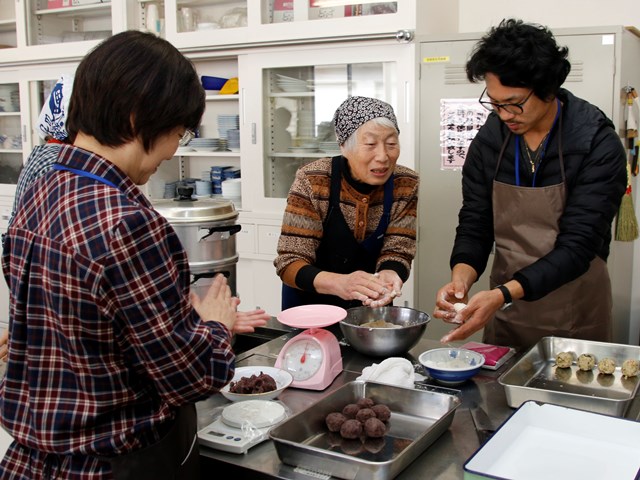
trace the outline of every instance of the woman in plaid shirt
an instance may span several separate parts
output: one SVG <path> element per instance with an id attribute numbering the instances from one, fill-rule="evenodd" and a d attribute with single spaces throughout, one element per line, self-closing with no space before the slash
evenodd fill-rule
<path id="1" fill-rule="evenodd" d="M 40 178 L 24 193 L 5 240 L 2 263 L 10 292 L 10 343 L 6 377 L 0 385 L 1 424 L 15 438 L 0 466 L 0 479 L 66 478 L 79 479 L 123 478 L 198 478 L 195 403 L 215 393 L 232 378 L 235 358 L 230 345 L 237 304 L 222 276 L 217 277 L 205 298 L 189 297 L 189 268 L 186 254 L 170 224 L 154 210 L 138 186 L 144 184 L 163 161 L 172 158 L 180 142 L 199 124 L 206 103 L 194 66 L 169 43 L 150 34 L 128 31 L 110 37 L 84 58 L 76 72 L 67 125 L 72 145 L 63 146 L 54 169 Z"/>

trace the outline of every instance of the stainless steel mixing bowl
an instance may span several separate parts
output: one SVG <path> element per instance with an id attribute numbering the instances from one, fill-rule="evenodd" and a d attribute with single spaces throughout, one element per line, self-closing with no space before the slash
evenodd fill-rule
<path id="1" fill-rule="evenodd" d="M 430 320 L 430 316 L 423 312 L 411 308 L 390 306 L 375 308 L 364 307 L 348 308 L 346 318 L 340 322 L 341 331 L 351 346 L 360 353 L 371 356 L 392 356 L 408 352 L 419 340 L 423 334 Z M 362 327 L 363 323 L 380 320 L 400 326 L 395 328 L 369 327 Z"/>

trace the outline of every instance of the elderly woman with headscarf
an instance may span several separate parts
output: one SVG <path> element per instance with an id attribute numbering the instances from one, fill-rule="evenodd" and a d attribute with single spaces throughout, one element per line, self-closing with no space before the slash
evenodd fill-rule
<path id="1" fill-rule="evenodd" d="M 321 303 L 349 308 L 363 304 L 374 307 L 390 304 L 399 293 L 408 277 L 416 249 L 416 215 L 419 178 L 413 170 L 397 164 L 400 153 L 398 124 L 392 108 L 388 103 L 374 98 L 354 96 L 343 102 L 335 113 L 333 120 L 341 155 L 315 161 L 300 168 L 290 189 L 278 246 L 278 255 L 274 262 L 278 274 L 283 282 L 282 308 Z"/>

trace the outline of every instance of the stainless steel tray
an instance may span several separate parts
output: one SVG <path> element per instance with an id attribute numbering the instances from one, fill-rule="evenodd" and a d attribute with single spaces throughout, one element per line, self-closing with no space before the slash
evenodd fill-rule
<path id="1" fill-rule="evenodd" d="M 554 337 L 544 337 L 535 345 L 509 370 L 499 378 L 499 383 L 504 386 L 508 405 L 517 409 L 524 401 L 533 400 L 555 404 L 608 415 L 623 416 L 637 393 L 640 382 L 638 377 L 624 378 L 619 369 L 625 359 L 640 359 L 640 347 L 627 345 Z M 592 353 L 598 360 L 604 357 L 610 357 L 616 360 L 618 366 L 614 374 L 609 375 L 599 374 L 597 368 L 590 372 L 580 371 L 575 363 L 569 368 L 561 369 L 555 367 L 555 357 L 558 352 L 574 352 L 576 360 L 581 353 Z"/>
<path id="2" fill-rule="evenodd" d="M 380 480 L 395 477 L 442 434 L 450 427 L 456 409 L 460 404 L 460 396 L 414 389 L 409 389 L 369 382 L 355 381 L 346 384 L 317 403 L 270 430 L 270 437 L 274 443 L 281 462 L 315 472 L 351 480 L 371 479 Z M 386 404 L 392 412 L 387 433 L 382 440 L 366 440 L 363 444 L 360 440 L 342 441 L 338 434 L 330 434 L 325 425 L 325 415 L 335 411 L 341 411 L 345 405 L 365 397 L 371 398 L 377 403 Z"/>

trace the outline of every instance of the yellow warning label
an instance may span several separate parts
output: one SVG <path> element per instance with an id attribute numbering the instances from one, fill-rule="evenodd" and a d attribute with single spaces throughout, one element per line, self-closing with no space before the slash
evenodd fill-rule
<path id="1" fill-rule="evenodd" d="M 449 56 L 436 56 L 434 57 L 424 57 L 423 59 L 423 63 L 443 63 L 451 61 Z"/>

